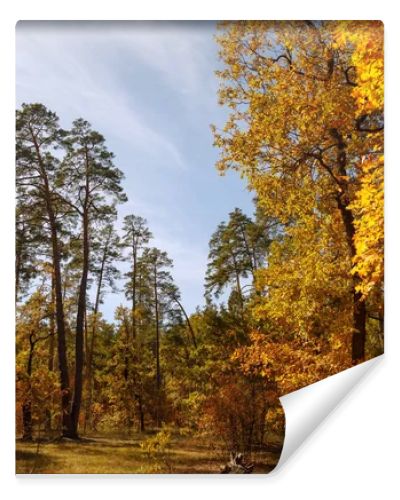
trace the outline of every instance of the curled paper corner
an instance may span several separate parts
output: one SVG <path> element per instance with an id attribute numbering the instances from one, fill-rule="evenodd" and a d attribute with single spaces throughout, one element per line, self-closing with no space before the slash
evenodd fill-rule
<path id="1" fill-rule="evenodd" d="M 306 440 L 326 418 L 355 387 L 365 375 L 383 359 L 383 355 L 370 360 L 294 392 L 281 397 L 280 399 L 285 415 L 285 440 L 279 462 L 271 474 L 277 473 L 296 452 Z"/>

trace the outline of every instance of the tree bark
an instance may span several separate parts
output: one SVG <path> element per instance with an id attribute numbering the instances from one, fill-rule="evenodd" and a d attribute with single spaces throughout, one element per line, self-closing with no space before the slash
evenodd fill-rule
<path id="1" fill-rule="evenodd" d="M 353 301 L 353 323 L 352 346 L 352 359 L 354 364 L 364 360 L 365 356 L 366 326 L 366 305 L 361 293 L 357 291 L 357 287 L 360 282 L 360 276 L 356 273 L 353 277 L 352 291 Z M 355 241 L 354 243 L 355 231 L 354 216 L 352 212 L 349 208 L 350 202 L 350 198 L 348 192 L 348 185 L 346 181 L 339 181 L 340 191 L 336 197 L 338 207 L 341 215 L 345 230 L 350 256 L 352 260 L 356 254 Z M 333 134 L 338 140 L 338 150 L 337 161 L 340 175 L 342 179 L 347 176 L 346 165 L 346 145 L 341 134 L 335 128 Z"/>
<path id="2" fill-rule="evenodd" d="M 17 305 L 20 288 L 20 280 L 21 266 L 22 242 L 18 242 L 18 239 L 16 242 L 16 250 L 15 271 L 15 305 L 16 303 Z"/>
<path id="3" fill-rule="evenodd" d="M 83 219 L 83 258 L 82 273 L 79 290 L 76 329 L 75 356 L 75 376 L 74 395 L 71 414 L 73 433 L 72 438 L 78 439 L 78 430 L 80 410 L 82 397 L 83 377 L 84 355 L 84 320 L 86 308 L 86 303 L 87 283 L 89 264 L 89 224 L 87 211 L 85 208 Z"/>
<path id="4" fill-rule="evenodd" d="M 48 364 L 48 368 L 49 372 L 54 372 L 54 364 L 55 342 L 55 312 L 54 314 L 55 306 L 55 291 L 54 276 L 54 272 L 52 272 L 51 279 L 51 306 L 52 308 L 50 318 L 50 330 L 49 345 Z M 52 417 L 51 410 L 47 408 L 46 415 L 45 428 L 46 432 L 50 433 L 52 429 Z"/>
<path id="5" fill-rule="evenodd" d="M 86 309 L 86 302 L 87 286 L 89 267 L 89 255 L 90 251 L 89 244 L 89 221 L 90 199 L 90 185 L 89 176 L 90 162 L 88 149 L 86 145 L 84 151 L 85 173 L 85 184 L 84 189 L 85 195 L 83 203 L 82 217 L 83 231 L 83 253 L 82 272 L 78 297 L 78 305 L 76 327 L 75 350 L 75 374 L 74 395 L 72 405 L 71 415 L 73 430 L 73 438 L 78 440 L 78 428 L 82 397 L 83 381 L 84 353 L 84 328 Z"/>
<path id="6" fill-rule="evenodd" d="M 86 432 L 87 424 L 91 420 L 90 416 L 93 393 L 93 358 L 97 328 L 97 316 L 99 309 L 101 292 L 105 265 L 108 249 L 108 244 L 107 244 L 102 257 L 100 270 L 93 313 L 92 324 L 92 330 L 89 348 L 88 350 L 86 363 L 87 367 L 86 379 L 87 385 L 87 398 L 85 411 L 84 430 Z"/>

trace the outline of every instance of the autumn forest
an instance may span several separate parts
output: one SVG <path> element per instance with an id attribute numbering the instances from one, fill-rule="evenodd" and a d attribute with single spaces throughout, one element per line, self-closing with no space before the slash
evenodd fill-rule
<path id="1" fill-rule="evenodd" d="M 56 110 L 37 102 L 24 104 L 16 111 L 16 395 L 17 473 L 266 473 L 276 467 L 284 441 L 285 420 L 279 397 L 383 353 L 384 318 L 383 299 L 383 25 L 378 21 L 220 22 L 215 38 L 219 48 L 218 103 L 227 111 L 224 127 L 211 124 L 210 136 L 219 155 L 217 165 L 203 165 L 221 175 L 233 170 L 253 197 L 253 215 L 233 205 L 230 213 L 209 236 L 209 255 L 204 277 L 204 304 L 189 312 L 173 274 L 174 262 L 164 249 L 153 246 L 153 229 L 141 212 L 121 216 L 119 210 L 130 196 L 124 185 L 124 172 L 118 168 L 118 155 L 110 151 L 105 137 L 79 116 L 64 130 Z M 122 297 L 111 321 L 104 316 L 104 306 L 111 295 Z"/>

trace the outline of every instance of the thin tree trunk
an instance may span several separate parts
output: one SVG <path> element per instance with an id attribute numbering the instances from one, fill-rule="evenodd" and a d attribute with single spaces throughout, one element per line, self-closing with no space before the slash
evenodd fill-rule
<path id="1" fill-rule="evenodd" d="M 89 172 L 89 153 L 86 145 L 85 150 L 85 194 L 82 213 L 83 231 L 83 251 L 82 274 L 79 288 L 75 346 L 75 378 L 74 393 L 71 414 L 73 429 L 73 438 L 77 440 L 83 385 L 84 349 L 84 322 L 86 310 L 86 304 L 87 284 L 89 268 L 89 219 L 90 197 Z"/>
<path id="2" fill-rule="evenodd" d="M 239 274 L 236 269 L 236 279 L 237 291 L 240 298 L 241 302 L 243 302 L 242 292 L 240 280 Z"/>
<path id="3" fill-rule="evenodd" d="M 46 340 L 51 334 L 45 337 L 39 337 L 35 339 L 35 335 L 32 331 L 29 336 L 29 342 L 30 346 L 29 351 L 27 366 L 27 374 L 28 382 L 27 395 L 23 404 L 23 440 L 32 440 L 32 433 L 33 429 L 32 420 L 32 388 L 31 384 L 32 370 L 33 360 L 35 347 L 37 342 L 41 340 Z"/>
<path id="4" fill-rule="evenodd" d="M 90 415 L 93 396 L 93 359 L 97 329 L 97 317 L 99 309 L 105 264 L 108 250 L 108 244 L 107 244 L 103 254 L 101 264 L 98 283 L 96 293 L 95 303 L 94 305 L 92 323 L 92 330 L 89 348 L 87 350 L 87 371 L 86 375 L 87 387 L 87 396 L 85 412 L 84 429 L 86 433 L 87 423 L 91 420 Z"/>
<path id="5" fill-rule="evenodd" d="M 20 279 L 21 265 L 22 243 L 17 241 L 16 244 L 16 257 L 15 266 L 16 264 L 15 273 L 15 303 L 16 305 L 18 301 L 18 297 L 20 289 Z"/>
<path id="6" fill-rule="evenodd" d="M 240 224 L 240 227 L 243 239 L 247 254 L 249 258 L 250 266 L 250 271 L 253 277 L 253 282 L 255 278 L 255 271 L 257 270 L 257 266 L 254 245 L 250 251 L 250 247 L 247 241 L 245 228 L 243 224 Z"/>
<path id="7" fill-rule="evenodd" d="M 20 260 L 18 252 L 16 254 L 16 261 L 15 280 L 15 304 L 17 304 L 18 300 L 20 276 Z"/>
<path id="8" fill-rule="evenodd" d="M 22 268 L 23 261 L 24 245 L 26 243 L 25 239 L 26 237 L 25 233 L 26 229 L 24 221 L 22 219 L 20 226 L 20 231 L 16 231 L 16 248 L 15 271 L 15 304 L 17 304 L 20 291 L 21 272 Z"/>
<path id="9" fill-rule="evenodd" d="M 132 304 L 131 308 L 132 322 L 132 342 L 133 342 L 135 351 L 134 356 L 134 361 L 138 363 L 138 350 L 139 352 L 138 343 L 138 327 L 136 319 L 137 296 L 137 292 L 139 289 L 139 301 L 140 299 L 140 278 L 139 281 L 139 286 L 137 286 L 137 248 L 138 244 L 135 240 L 135 234 L 133 231 L 132 240 L 132 254 L 133 258 L 132 281 L 131 285 L 132 289 Z M 140 380 L 137 384 L 137 378 L 133 385 L 139 386 L 138 392 L 134 395 L 138 405 L 139 425 L 140 432 L 144 432 L 145 428 L 144 415 L 142 391 L 142 384 Z M 139 378 L 140 374 L 138 374 Z"/>
<path id="10" fill-rule="evenodd" d="M 58 241 L 54 223 L 52 226 L 52 235 L 54 262 L 55 285 L 56 307 L 57 342 L 58 357 L 60 376 L 60 387 L 62 395 L 62 432 L 63 436 L 67 437 L 71 435 L 73 431 L 71 416 L 71 410 L 70 406 L 71 398 L 71 392 L 69 378 L 66 347 L 66 336 L 65 329 L 64 310 L 62 296 L 62 288 L 60 264 L 60 257 L 58 249 Z"/>
<path id="11" fill-rule="evenodd" d="M 235 272 L 236 284 L 237 292 L 240 300 L 242 311 L 243 309 L 243 298 L 241 285 L 240 280 L 239 272 L 236 260 L 235 254 L 232 251 L 231 254 L 234 266 Z"/>
<path id="12" fill-rule="evenodd" d="M 82 396 L 83 377 L 84 355 L 84 321 L 86 306 L 87 283 L 89 263 L 89 240 L 88 215 L 85 208 L 83 220 L 83 263 L 81 280 L 79 290 L 76 329 L 76 334 L 75 351 L 76 355 L 75 362 L 75 378 L 74 395 L 71 414 L 73 429 L 73 439 L 78 438 L 78 428 L 80 411 Z"/>
<path id="13" fill-rule="evenodd" d="M 49 323 L 50 331 L 49 345 L 48 364 L 48 371 L 53 373 L 54 369 L 55 340 L 55 293 L 54 272 L 52 272 L 51 279 L 51 306 L 50 325 Z M 52 417 L 51 410 L 47 408 L 46 412 L 45 431 L 50 433 L 52 429 Z"/>
<path id="14" fill-rule="evenodd" d="M 197 345 L 196 338 L 194 331 L 189 318 L 183 306 L 176 296 L 174 294 L 173 299 L 177 304 L 181 310 L 184 315 L 185 318 L 190 332 L 191 338 L 192 341 L 195 348 L 197 349 Z"/>

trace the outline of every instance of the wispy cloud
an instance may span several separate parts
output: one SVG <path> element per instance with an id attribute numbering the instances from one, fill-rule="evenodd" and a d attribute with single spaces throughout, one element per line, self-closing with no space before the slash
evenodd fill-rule
<path id="1" fill-rule="evenodd" d="M 198 24 L 188 23 L 163 23 L 152 22 L 148 23 L 142 23 L 128 33 L 123 30 L 114 37 L 122 45 L 126 51 L 127 49 L 145 64 L 158 71 L 169 85 L 176 90 L 184 94 L 191 94 L 202 98 L 201 88 L 211 83 L 209 78 L 206 82 L 204 76 L 214 62 L 207 58 L 207 53 L 204 49 L 212 42 L 211 32 L 213 24 L 204 24 L 200 32 Z M 210 30 L 210 37 L 208 40 L 204 35 L 204 30 Z"/>
<path id="2" fill-rule="evenodd" d="M 34 97 L 49 104 L 64 102 L 68 111 L 76 117 L 85 109 L 86 118 L 109 135 L 115 134 L 119 140 L 124 140 L 137 149 L 144 151 L 153 157 L 170 158 L 162 164 L 180 169 L 186 168 L 182 153 L 174 142 L 172 138 L 148 121 L 146 116 L 135 108 L 135 100 L 127 83 L 118 78 L 117 71 L 112 72 L 100 54 L 110 57 L 110 49 L 114 54 L 127 49 L 127 35 L 116 33 L 108 37 L 98 33 L 88 39 L 88 34 L 80 30 L 73 36 L 65 29 L 58 32 L 56 26 L 53 31 L 48 29 L 38 30 L 31 24 L 27 26 L 20 24 L 17 28 L 17 97 L 20 102 Z M 147 60 L 154 60 L 154 54 L 162 43 L 160 39 L 156 42 L 146 44 L 143 36 L 139 35 L 137 42 L 130 40 L 130 46 L 134 52 Z M 148 52 L 138 49 L 142 45 L 148 45 Z M 194 81 L 196 76 L 189 77 Z M 169 66 L 165 62 L 164 69 Z"/>

